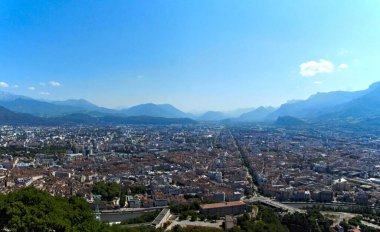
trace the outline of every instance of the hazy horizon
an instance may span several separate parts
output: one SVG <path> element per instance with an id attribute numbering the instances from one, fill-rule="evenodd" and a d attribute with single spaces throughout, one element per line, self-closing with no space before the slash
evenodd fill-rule
<path id="1" fill-rule="evenodd" d="M 290 4 L 276 1 L 209 1 L 160 1 L 152 2 L 130 1 L 114 1 L 109 3 L 76 1 L 56 2 L 34 1 L 0 1 L 0 33 L 2 40 L 0 51 L 0 90 L 44 100 L 86 99 L 97 105 L 110 108 L 127 107 L 145 103 L 170 104 L 186 112 L 205 111 L 226 111 L 263 106 L 279 106 L 287 101 L 305 99 L 318 92 L 362 90 L 379 80 L 377 67 L 380 33 L 374 29 L 380 24 L 380 3 L 369 1 L 348 1 L 340 2 L 322 1 L 314 2 L 294 1 Z"/>
<path id="2" fill-rule="evenodd" d="M 36 100 L 44 101 L 49 102 L 61 101 L 74 100 L 84 100 L 96 105 L 96 106 L 103 107 L 116 110 L 120 110 L 125 109 L 144 104 L 156 104 L 158 105 L 163 104 L 167 104 L 171 105 L 184 112 L 189 113 L 196 115 L 201 115 L 207 112 L 214 111 L 216 112 L 233 113 L 236 111 L 241 111 L 248 112 L 254 109 L 256 109 L 260 107 L 268 107 L 279 108 L 281 105 L 295 101 L 299 101 L 306 100 L 312 96 L 319 93 L 330 93 L 328 92 L 316 92 L 303 99 L 289 99 L 279 105 L 274 106 L 272 105 L 261 105 L 241 107 L 222 110 L 214 109 L 198 109 L 184 110 L 169 102 L 143 102 L 128 106 L 123 106 L 111 107 L 100 105 L 83 98 L 74 98 L 54 99 L 36 98 L 30 97 Z M 378 82 L 373 82 L 367 87 L 363 89 L 353 90 L 349 90 L 345 92 L 348 92 L 359 91 L 368 89 L 368 88 L 373 84 Z M 12 94 L 16 94 L 12 92 L 1 90 L 0 91 L 0 92 Z M 345 91 L 343 90 L 334 90 L 330 92 L 334 92 L 339 91 Z M 31 96 L 24 95 L 20 95 L 23 96 L 29 97 Z"/>

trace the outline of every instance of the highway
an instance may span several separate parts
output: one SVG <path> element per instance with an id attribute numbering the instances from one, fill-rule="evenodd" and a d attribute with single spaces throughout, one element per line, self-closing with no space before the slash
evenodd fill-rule
<path id="1" fill-rule="evenodd" d="M 247 203 L 254 203 L 258 202 L 269 206 L 281 209 L 287 211 L 291 213 L 299 212 L 300 213 L 304 213 L 307 211 L 300 209 L 287 205 L 281 203 L 273 200 L 269 198 L 265 197 L 257 196 L 259 197 L 253 197 L 244 201 Z"/>

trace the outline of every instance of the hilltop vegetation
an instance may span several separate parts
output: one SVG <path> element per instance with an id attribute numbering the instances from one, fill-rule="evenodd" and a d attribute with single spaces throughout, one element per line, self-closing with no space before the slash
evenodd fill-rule
<path id="1" fill-rule="evenodd" d="M 85 200 L 76 197 L 66 198 L 52 196 L 45 192 L 32 188 L 27 188 L 4 195 L 0 195 L 0 226 L 1 230 L 20 231 L 88 231 L 103 231 L 104 227 L 100 222 L 96 221 L 93 214 Z"/>

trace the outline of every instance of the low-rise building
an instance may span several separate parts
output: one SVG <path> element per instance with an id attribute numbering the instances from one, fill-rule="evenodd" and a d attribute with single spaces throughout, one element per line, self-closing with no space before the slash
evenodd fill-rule
<path id="1" fill-rule="evenodd" d="M 244 213 L 246 206 L 245 202 L 239 201 L 234 201 L 232 202 L 217 203 L 211 204 L 204 204 L 200 206 L 200 213 L 201 213 L 208 216 L 219 216 L 234 215 L 238 215 Z"/>

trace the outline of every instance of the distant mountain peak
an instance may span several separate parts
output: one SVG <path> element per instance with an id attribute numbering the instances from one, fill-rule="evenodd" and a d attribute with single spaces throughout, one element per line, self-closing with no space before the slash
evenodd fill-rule
<path id="1" fill-rule="evenodd" d="M 369 87 L 369 90 L 375 90 L 380 89 L 380 82 L 374 82 L 376 83 L 372 83 Z"/>
<path id="2" fill-rule="evenodd" d="M 215 111 L 207 111 L 198 118 L 199 120 L 204 121 L 218 121 L 226 119 L 227 117 L 223 112 Z"/>
<path id="3" fill-rule="evenodd" d="M 275 110 L 275 108 L 271 107 L 267 107 L 261 106 L 259 107 L 246 113 L 242 114 L 239 118 L 240 121 L 264 121 L 267 116 Z"/>
<path id="4" fill-rule="evenodd" d="M 97 107 L 96 105 L 92 103 L 87 100 L 81 98 L 79 99 L 69 99 L 61 101 L 56 101 L 52 103 L 62 105 L 79 106 L 92 107 Z"/>
<path id="5" fill-rule="evenodd" d="M 121 110 L 122 113 L 128 116 L 149 116 L 155 117 L 176 118 L 184 118 L 189 117 L 189 115 L 169 104 L 162 104 L 146 103 L 144 104 L 136 105 L 126 109 Z"/>
<path id="6" fill-rule="evenodd" d="M 12 101 L 18 99 L 30 99 L 30 98 L 25 96 L 19 95 L 18 95 L 4 91 L 0 91 L 0 101 Z"/>

